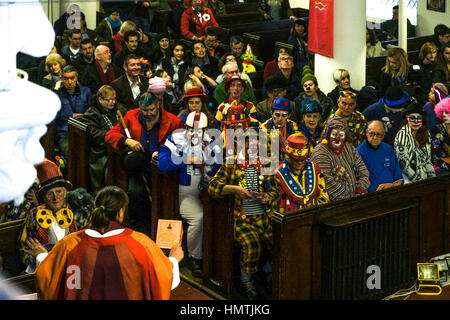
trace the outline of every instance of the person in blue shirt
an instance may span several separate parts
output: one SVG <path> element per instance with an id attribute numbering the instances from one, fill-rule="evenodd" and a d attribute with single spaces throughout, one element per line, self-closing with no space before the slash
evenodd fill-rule
<path id="1" fill-rule="evenodd" d="M 385 128 L 383 122 L 378 120 L 372 120 L 369 124 L 366 130 L 366 135 L 367 139 L 357 147 L 357 150 L 369 171 L 370 175 L 369 174 L 370 185 L 367 192 L 374 192 L 388 187 L 401 185 L 403 182 L 403 178 L 399 163 L 392 147 L 388 144 L 382 141 L 385 135 Z"/>

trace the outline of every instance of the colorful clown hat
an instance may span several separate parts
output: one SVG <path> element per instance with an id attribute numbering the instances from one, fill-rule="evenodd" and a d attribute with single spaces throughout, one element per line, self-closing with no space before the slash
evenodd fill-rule
<path id="1" fill-rule="evenodd" d="M 291 135 L 290 135 L 287 140 L 287 144 L 285 148 L 284 149 L 285 154 L 289 156 L 291 158 L 301 160 L 305 160 L 309 157 L 311 150 L 306 137 L 301 133 L 296 133 Z"/>
<path id="2" fill-rule="evenodd" d="M 291 111 L 291 103 L 289 99 L 283 98 L 276 98 L 273 103 L 272 105 L 272 109 L 275 110 L 279 110 L 286 111 L 290 113 Z"/>

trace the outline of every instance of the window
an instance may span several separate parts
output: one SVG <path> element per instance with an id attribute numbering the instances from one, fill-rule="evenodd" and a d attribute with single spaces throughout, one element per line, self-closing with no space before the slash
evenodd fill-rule
<path id="1" fill-rule="evenodd" d="M 388 20 L 392 18 L 392 7 L 399 4 L 399 0 L 366 0 L 366 15 L 368 21 L 381 22 L 385 20 Z M 417 25 L 417 0 L 408 0 L 407 16 L 410 21 L 413 25 Z"/>

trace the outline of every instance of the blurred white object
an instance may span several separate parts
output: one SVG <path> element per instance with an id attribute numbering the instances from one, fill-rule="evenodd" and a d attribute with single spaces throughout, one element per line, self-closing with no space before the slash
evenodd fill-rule
<path id="1" fill-rule="evenodd" d="M 37 175 L 34 165 L 44 160 L 44 151 L 39 141 L 46 131 L 46 125 L 54 119 L 60 107 L 60 102 L 56 94 L 42 87 L 28 81 L 28 76 L 25 71 L 16 69 L 16 56 L 19 51 L 36 57 L 46 56 L 50 51 L 54 43 L 55 33 L 44 12 L 38 0 L 19 0 L 11 1 L 0 0 L 0 33 L 5 45 L 0 52 L 0 194 L 0 202 L 7 202 L 13 200 L 17 205 L 21 202 L 25 193 L 32 184 Z"/>

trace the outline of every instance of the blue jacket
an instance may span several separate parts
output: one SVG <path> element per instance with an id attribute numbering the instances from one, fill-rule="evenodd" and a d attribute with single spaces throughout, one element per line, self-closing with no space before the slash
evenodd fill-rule
<path id="1" fill-rule="evenodd" d="M 369 178 L 371 184 L 368 189 L 368 192 L 374 192 L 380 184 L 387 183 L 392 183 L 403 178 L 399 163 L 392 147 L 386 143 L 382 142 L 377 149 L 370 147 L 366 139 L 356 149 L 360 155 L 370 173 Z"/>
<path id="2" fill-rule="evenodd" d="M 91 91 L 88 87 L 77 85 L 74 94 L 69 94 L 63 87 L 56 92 L 61 102 L 61 108 L 57 114 L 55 120 L 55 142 L 68 134 L 68 126 L 67 122 L 69 118 L 75 113 L 79 113 L 84 114 L 89 106 L 89 102 L 91 98 Z"/>
<path id="3" fill-rule="evenodd" d="M 174 162 L 172 158 L 172 154 L 180 159 L 183 159 L 183 152 L 182 148 L 176 148 L 180 146 L 174 141 L 173 135 L 170 135 L 163 146 L 161 146 L 161 149 L 158 154 L 158 166 L 161 171 L 168 171 L 179 170 L 180 176 L 180 184 L 187 186 L 191 185 L 191 177 L 188 173 L 188 165 L 180 161 L 180 163 Z M 222 164 L 216 162 L 211 165 L 205 165 L 205 172 L 208 177 L 202 177 L 202 181 L 199 189 L 203 188 L 211 177 L 213 177 L 218 170 Z M 213 150 L 210 156 L 215 158 L 215 154 Z M 185 133 L 180 133 L 183 135 Z"/>

